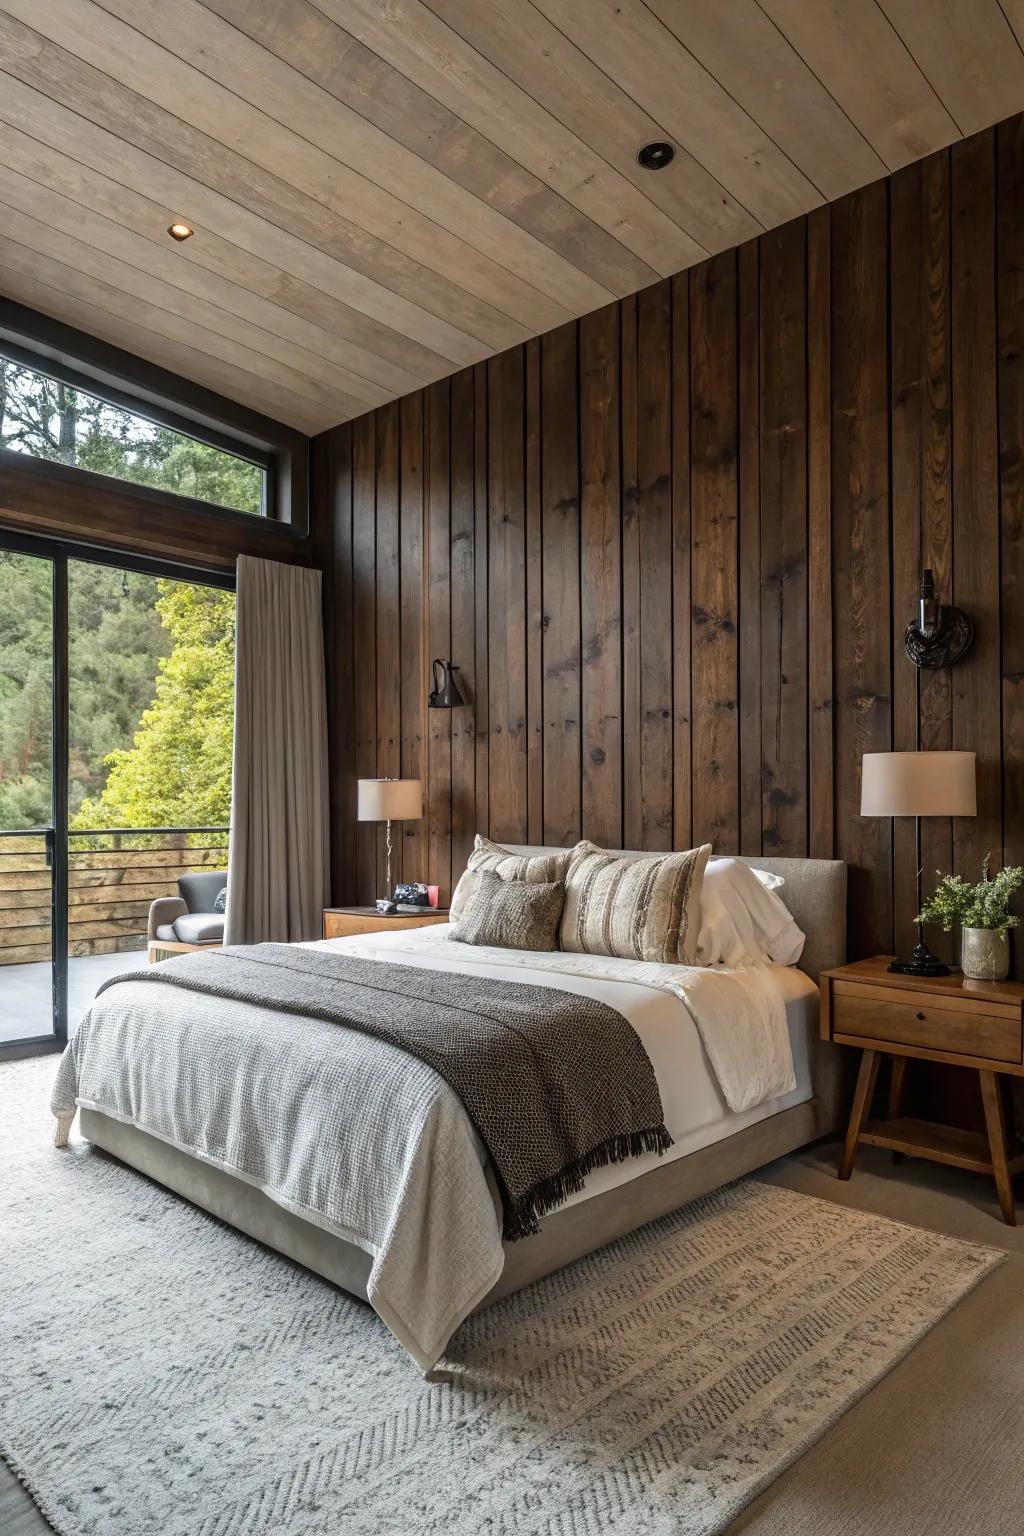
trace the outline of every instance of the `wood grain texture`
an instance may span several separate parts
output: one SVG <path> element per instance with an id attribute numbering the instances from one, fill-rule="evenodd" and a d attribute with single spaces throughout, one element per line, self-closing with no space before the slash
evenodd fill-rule
<path id="1" fill-rule="evenodd" d="M 449 565 L 432 541 L 424 620 L 429 635 L 438 610 L 469 705 L 451 717 L 450 860 L 456 875 L 476 830 L 513 842 L 536 836 L 566 844 L 582 833 L 607 846 L 684 847 L 708 838 L 720 852 L 838 855 L 850 863 L 850 954 L 876 953 L 908 938 L 915 896 L 909 829 L 860 816 L 860 754 L 893 746 L 978 749 L 983 768 L 979 824 L 925 823 L 925 864 L 971 874 L 986 845 L 999 858 L 1024 858 L 1024 618 L 1024 518 L 1020 473 L 1024 404 L 1024 252 L 1018 212 L 1024 187 L 1024 129 L 1019 119 L 673 278 L 454 377 L 451 384 Z M 376 737 L 377 679 L 358 664 L 360 624 L 374 628 L 389 588 L 360 509 L 378 412 L 356 424 L 352 442 L 352 596 L 337 558 L 330 578 L 354 614 L 355 744 Z M 971 657 L 950 672 L 916 675 L 902 648 L 924 562 L 932 564 L 944 600 L 955 594 L 979 626 Z M 335 897 L 370 899 L 357 847 L 355 865 Z M 317 473 L 349 474 L 343 442 L 334 459 L 317 454 Z M 433 859 L 448 870 L 445 811 Z M 334 513 L 346 538 L 344 486 Z"/>
<path id="2" fill-rule="evenodd" d="M 693 704 L 693 842 L 711 842 L 720 854 L 738 852 L 739 828 L 737 788 L 739 773 L 737 630 L 738 553 L 737 410 L 737 259 L 727 252 L 691 272 L 690 293 L 691 381 L 691 593 Z"/>
<path id="3" fill-rule="evenodd" d="M 542 578 L 542 607 L 543 665 L 541 710 L 543 722 L 543 809 L 541 842 L 568 847 L 579 839 L 581 828 L 581 646 L 579 448 L 579 388 L 577 370 L 577 327 L 571 324 L 548 334 L 541 342 L 541 511 L 539 531 Z"/>
<path id="4" fill-rule="evenodd" d="M 734 0 L 728 7 L 680 0 L 261 0 L 7 0 L 0 7 L 0 225 L 0 285 L 18 298 L 307 431 L 319 431 L 525 341 L 734 246 L 995 121 L 1018 105 L 1024 85 L 1021 0 L 838 0 Z M 670 167 L 655 177 L 637 163 L 638 147 L 668 137 L 677 151 Z M 176 247 L 165 232 L 175 217 L 193 224 L 195 239 Z"/>
<path id="5" fill-rule="evenodd" d="M 866 952 L 892 951 L 892 835 L 888 820 L 860 817 L 860 768 L 863 753 L 891 749 L 890 542 L 887 457 L 889 424 L 886 350 L 887 186 L 882 183 L 838 202 L 832 213 L 832 415 L 833 601 L 836 734 L 836 852 L 850 863 L 849 930 Z"/>

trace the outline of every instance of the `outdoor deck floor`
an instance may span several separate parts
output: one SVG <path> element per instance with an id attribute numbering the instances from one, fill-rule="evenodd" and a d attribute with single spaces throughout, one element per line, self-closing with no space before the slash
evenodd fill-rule
<path id="1" fill-rule="evenodd" d="M 51 1029 L 51 966 L 45 962 L 0 967 L 0 1043 L 48 1034 Z M 68 958 L 68 1023 L 69 1037 L 74 1032 L 93 999 L 100 984 L 109 977 L 134 969 L 146 963 L 145 947 L 138 951 Z"/>

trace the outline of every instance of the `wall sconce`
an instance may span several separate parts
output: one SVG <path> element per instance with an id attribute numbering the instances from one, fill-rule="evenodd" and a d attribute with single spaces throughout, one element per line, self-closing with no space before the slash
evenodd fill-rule
<path id="1" fill-rule="evenodd" d="M 432 673 L 433 687 L 428 697 L 428 707 L 434 709 L 450 709 L 463 706 L 465 702 L 457 686 L 453 674 L 458 668 L 447 659 L 435 659 L 432 663 Z"/>
<path id="2" fill-rule="evenodd" d="M 963 657 L 973 641 L 973 625 L 965 613 L 957 607 L 940 605 L 937 599 L 932 570 L 926 567 L 921 584 L 918 619 L 907 627 L 905 634 L 905 646 L 908 657 L 916 667 L 930 669 L 939 669 L 953 665 Z"/>

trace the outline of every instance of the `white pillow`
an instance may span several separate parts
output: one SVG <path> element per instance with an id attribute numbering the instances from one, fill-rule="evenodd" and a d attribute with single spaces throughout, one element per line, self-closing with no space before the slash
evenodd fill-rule
<path id="1" fill-rule="evenodd" d="M 784 883 L 781 877 L 750 867 L 737 858 L 712 858 L 706 866 L 701 898 L 701 923 L 696 952 L 698 965 L 722 964 L 733 967 L 767 958 L 784 965 L 796 964 L 803 950 L 805 936 L 775 891 Z"/>

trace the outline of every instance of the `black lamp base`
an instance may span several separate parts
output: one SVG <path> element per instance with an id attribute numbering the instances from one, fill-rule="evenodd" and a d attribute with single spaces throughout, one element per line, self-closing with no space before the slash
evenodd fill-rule
<path id="1" fill-rule="evenodd" d="M 951 975 L 950 967 L 933 955 L 923 942 L 919 942 L 915 947 L 910 959 L 894 959 L 888 967 L 889 972 L 914 976 L 937 977 Z"/>

